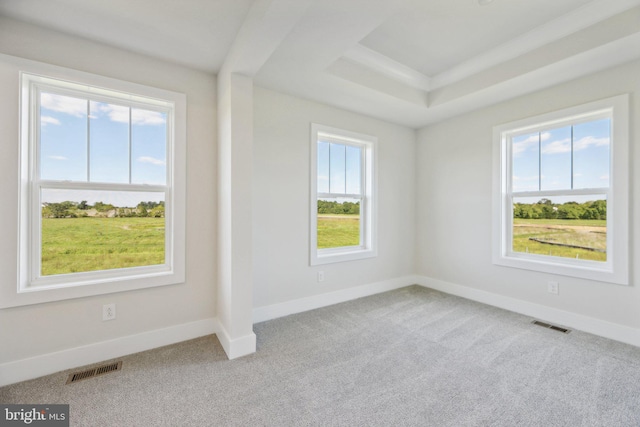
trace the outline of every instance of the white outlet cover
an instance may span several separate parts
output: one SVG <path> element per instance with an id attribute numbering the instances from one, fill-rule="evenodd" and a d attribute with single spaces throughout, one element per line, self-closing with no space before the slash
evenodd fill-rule
<path id="1" fill-rule="evenodd" d="M 104 305 L 103 306 L 103 321 L 114 320 L 116 317 L 116 305 L 114 304 L 106 304 Z"/>

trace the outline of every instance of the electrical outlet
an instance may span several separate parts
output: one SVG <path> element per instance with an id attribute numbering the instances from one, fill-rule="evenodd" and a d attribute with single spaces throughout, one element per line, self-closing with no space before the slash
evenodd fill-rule
<path id="1" fill-rule="evenodd" d="M 325 278 L 324 271 L 318 271 L 317 274 L 317 281 L 319 282 L 323 282 Z"/>
<path id="2" fill-rule="evenodd" d="M 548 292 L 553 294 L 558 295 L 559 293 L 559 286 L 558 282 L 552 281 L 550 281 L 547 283 L 548 287 Z"/>
<path id="3" fill-rule="evenodd" d="M 116 305 L 117 304 L 113 303 L 111 304 L 107 304 L 103 305 L 103 321 L 114 320 L 116 317 Z"/>

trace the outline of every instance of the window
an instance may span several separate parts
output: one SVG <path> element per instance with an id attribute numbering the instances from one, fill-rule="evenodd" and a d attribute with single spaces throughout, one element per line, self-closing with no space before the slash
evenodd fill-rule
<path id="1" fill-rule="evenodd" d="M 502 265 L 628 285 L 628 97 L 624 95 L 553 113 L 500 126 L 494 129 L 496 170 L 494 214 L 494 263 Z"/>
<path id="2" fill-rule="evenodd" d="M 21 175 L 19 281 L 17 294 L 9 297 L 9 305 L 19 305 L 184 282 L 184 146 L 185 100 L 184 95 L 66 70 L 78 79 L 78 83 L 27 73 L 21 73 L 22 95 Z"/>
<path id="3" fill-rule="evenodd" d="M 375 239 L 374 155 L 376 138 L 369 136 L 313 124 L 312 126 L 311 169 L 311 265 L 359 259 L 376 256 Z"/>

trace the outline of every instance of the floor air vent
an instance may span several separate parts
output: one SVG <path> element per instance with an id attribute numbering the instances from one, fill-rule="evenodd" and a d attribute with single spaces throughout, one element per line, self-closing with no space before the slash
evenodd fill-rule
<path id="1" fill-rule="evenodd" d="M 564 333 L 569 333 L 570 331 L 569 329 L 539 321 L 538 320 L 534 320 L 531 322 L 535 325 L 543 327 L 557 331 Z"/>
<path id="2" fill-rule="evenodd" d="M 122 361 L 120 361 L 90 369 L 83 371 L 70 374 L 67 380 L 66 384 L 74 383 L 79 381 L 97 376 L 121 370 L 122 365 Z"/>

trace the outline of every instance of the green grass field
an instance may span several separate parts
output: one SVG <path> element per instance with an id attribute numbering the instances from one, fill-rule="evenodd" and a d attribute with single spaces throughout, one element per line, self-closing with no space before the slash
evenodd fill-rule
<path id="1" fill-rule="evenodd" d="M 542 243 L 530 240 L 531 237 L 547 242 L 585 247 L 601 250 L 606 250 L 606 220 L 575 220 L 543 219 L 537 220 L 516 218 L 514 222 L 514 230 L 513 251 L 522 252 L 597 261 L 606 261 L 606 252 L 601 252 Z"/>
<path id="2" fill-rule="evenodd" d="M 317 226 L 318 232 L 318 249 L 331 248 L 347 246 L 356 246 L 360 244 L 359 215 L 345 215 L 323 214 L 318 214 L 318 222 Z"/>
<path id="3" fill-rule="evenodd" d="M 164 251 L 164 218 L 73 218 L 55 219 L 43 218 L 42 223 L 42 276 L 78 272 L 163 264 L 165 256 Z"/>

